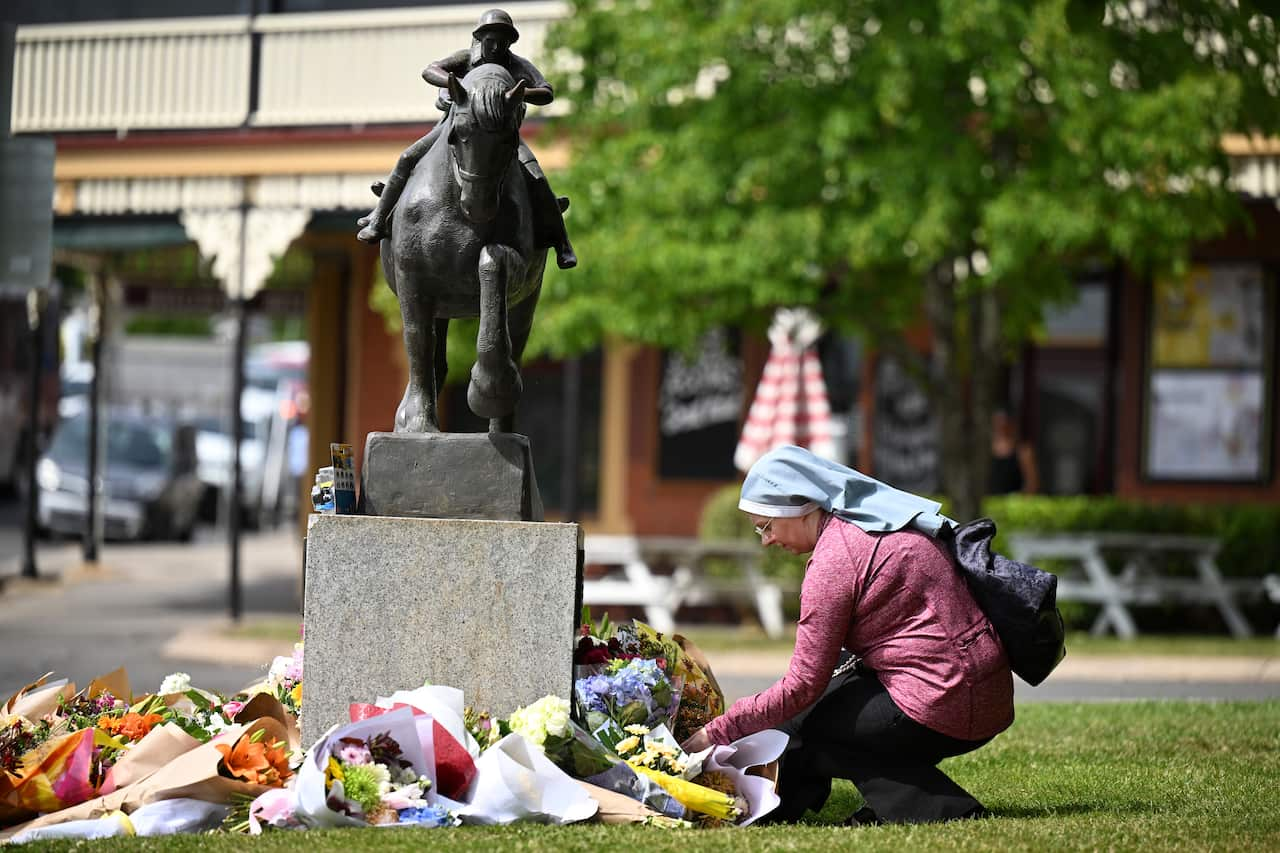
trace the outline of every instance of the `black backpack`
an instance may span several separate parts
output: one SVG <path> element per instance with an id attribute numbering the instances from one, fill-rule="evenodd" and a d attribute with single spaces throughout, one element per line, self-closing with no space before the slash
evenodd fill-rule
<path id="1" fill-rule="evenodd" d="M 996 534 L 996 525 L 990 518 L 982 518 L 957 527 L 944 537 L 950 547 L 954 560 L 976 602 L 990 620 L 1002 642 L 1014 673 L 1033 686 L 1041 684 L 1065 656 L 1065 631 L 1062 616 L 1056 606 L 1057 577 L 1051 573 L 991 552 L 991 542 Z"/>

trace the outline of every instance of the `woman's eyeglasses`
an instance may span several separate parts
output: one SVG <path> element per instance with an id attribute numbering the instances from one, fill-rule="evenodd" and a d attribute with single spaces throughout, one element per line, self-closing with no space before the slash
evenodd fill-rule
<path id="1" fill-rule="evenodd" d="M 762 525 L 756 525 L 752 527 L 756 535 L 763 539 L 764 535 L 768 532 L 774 520 L 775 519 L 771 519 Z"/>

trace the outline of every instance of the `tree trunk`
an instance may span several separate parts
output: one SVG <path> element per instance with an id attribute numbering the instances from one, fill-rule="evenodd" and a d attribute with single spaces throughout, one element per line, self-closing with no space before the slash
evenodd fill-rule
<path id="1" fill-rule="evenodd" d="M 925 310 L 932 329 L 932 350 L 930 356 L 929 394 L 937 409 L 940 434 L 941 486 L 950 503 L 950 516 L 962 523 L 978 517 L 987 487 L 990 462 L 991 420 L 994 386 L 1000 360 L 1000 315 L 998 299 L 991 288 L 977 289 L 962 296 L 957 293 L 957 283 L 949 265 L 939 265 L 925 280 Z"/>

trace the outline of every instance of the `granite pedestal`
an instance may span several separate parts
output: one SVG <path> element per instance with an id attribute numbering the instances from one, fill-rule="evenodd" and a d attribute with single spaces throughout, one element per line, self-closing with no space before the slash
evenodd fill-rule
<path id="1" fill-rule="evenodd" d="M 468 705 L 502 716 L 547 694 L 571 696 L 573 634 L 582 602 L 582 533 L 577 524 L 322 515 L 312 515 L 307 541 L 304 613 L 305 653 L 302 722 L 304 743 L 309 745 L 334 723 L 348 721 L 348 705 L 431 683 L 461 688 Z"/>
<path id="2" fill-rule="evenodd" d="M 526 521 L 542 521 L 543 508 L 536 481 L 528 437 L 513 433 L 399 433 L 371 432 L 367 437 L 362 473 L 361 514 L 375 516 Z"/>

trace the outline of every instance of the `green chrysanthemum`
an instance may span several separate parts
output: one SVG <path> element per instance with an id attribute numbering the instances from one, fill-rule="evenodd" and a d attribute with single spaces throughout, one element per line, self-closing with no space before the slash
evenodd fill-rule
<path id="1" fill-rule="evenodd" d="M 344 770 L 344 788 L 343 793 L 346 799 L 359 805 L 365 814 L 373 812 L 381 803 L 379 791 L 379 779 L 372 766 L 366 765 L 345 765 Z"/>

